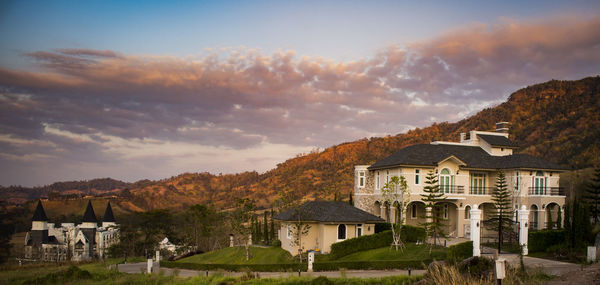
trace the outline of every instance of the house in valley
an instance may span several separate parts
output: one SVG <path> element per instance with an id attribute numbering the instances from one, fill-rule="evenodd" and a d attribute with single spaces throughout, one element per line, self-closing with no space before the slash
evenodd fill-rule
<path id="1" fill-rule="evenodd" d="M 338 242 L 351 238 L 373 234 L 375 230 L 375 224 L 385 222 L 383 219 L 359 209 L 345 202 L 323 201 L 309 201 L 300 206 L 278 214 L 273 218 L 280 221 L 280 228 L 278 231 L 278 237 L 281 242 L 281 247 L 289 252 L 293 255 L 297 255 L 300 249 L 304 252 L 308 250 L 312 250 L 324 253 L 329 253 L 332 244 Z"/>
<path id="2" fill-rule="evenodd" d="M 482 220 L 487 219 L 495 210 L 491 197 L 499 171 L 504 171 L 511 194 L 514 210 L 524 206 L 530 211 L 529 227 L 533 230 L 556 226 L 559 208 L 565 205 L 565 193 L 559 186 L 560 173 L 567 169 L 532 155 L 512 153 L 519 147 L 509 139 L 507 122 L 496 123 L 496 132 L 472 131 L 467 134 L 461 133 L 459 142 L 436 141 L 429 144 L 422 144 L 406 147 L 370 165 L 356 165 L 354 169 L 355 182 L 354 191 L 354 203 L 356 207 L 391 222 L 399 222 L 399 201 L 385 202 L 381 194 L 382 187 L 394 176 L 405 176 L 410 194 L 410 201 L 401 222 L 410 225 L 418 225 L 423 223 L 426 209 L 421 197 L 426 176 L 431 170 L 437 177 L 441 192 L 447 197 L 437 214 L 443 218 L 446 228 L 446 233 L 453 237 L 469 237 L 470 230 L 469 215 L 471 209 L 476 203 L 483 212 Z M 484 230 L 483 236 L 491 233 Z"/>
<path id="3" fill-rule="evenodd" d="M 119 242 L 119 230 L 115 220 L 110 202 L 108 203 L 101 223 L 100 224 L 94 212 L 91 201 L 88 202 L 81 224 L 76 225 L 72 223 L 62 223 L 58 228 L 54 223 L 50 223 L 40 200 L 32 218 L 32 226 L 31 231 L 26 234 L 24 247 L 25 257 L 27 259 L 43 261 L 80 261 L 98 258 L 103 258 L 106 254 L 109 247 Z"/>

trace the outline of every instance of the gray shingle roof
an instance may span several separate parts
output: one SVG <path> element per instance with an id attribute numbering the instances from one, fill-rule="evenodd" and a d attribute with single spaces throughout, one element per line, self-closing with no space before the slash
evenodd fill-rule
<path id="1" fill-rule="evenodd" d="M 463 167 L 471 168 L 494 169 L 528 168 L 537 169 L 565 170 L 568 169 L 561 166 L 527 154 L 516 154 L 505 156 L 492 156 L 478 146 L 469 146 L 437 144 L 418 144 L 401 149 L 395 153 L 378 161 L 367 169 L 371 170 L 403 165 L 430 166 L 435 167 L 441 161 L 453 155 L 467 164 Z"/>
<path id="2" fill-rule="evenodd" d="M 477 134 L 477 136 L 481 139 L 482 139 L 488 143 L 492 146 L 504 147 L 509 148 L 518 148 L 518 146 L 513 142 L 507 138 L 503 136 L 491 135 Z"/>
<path id="3" fill-rule="evenodd" d="M 376 216 L 364 211 L 344 202 L 322 201 L 311 201 L 303 204 L 297 208 L 280 213 L 274 216 L 274 219 L 285 221 L 293 221 L 298 220 L 299 215 L 303 221 L 330 222 L 368 223 L 377 223 L 384 222 L 384 220 Z"/>
<path id="4" fill-rule="evenodd" d="M 108 202 L 104 215 L 102 221 L 105 222 L 115 222 L 115 220 L 112 209 L 110 202 Z"/>

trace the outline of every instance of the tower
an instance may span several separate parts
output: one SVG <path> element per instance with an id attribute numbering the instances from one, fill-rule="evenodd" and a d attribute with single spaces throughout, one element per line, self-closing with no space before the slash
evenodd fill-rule
<path id="1" fill-rule="evenodd" d="M 80 227 L 81 230 L 85 236 L 88 242 L 90 257 L 94 258 L 95 254 L 95 250 L 96 246 L 95 243 L 96 239 L 97 225 L 98 221 L 92 206 L 91 201 L 89 201 L 83 217 L 82 223 Z"/>
<path id="2" fill-rule="evenodd" d="M 116 226 L 116 222 L 114 217 L 111 205 L 109 200 L 102 220 L 102 227 L 107 228 L 111 226 Z"/>
<path id="3" fill-rule="evenodd" d="M 44 210 L 41 203 L 41 200 L 39 200 L 36 209 L 32 218 L 31 239 L 32 242 L 37 245 L 40 245 L 48 242 L 48 219 Z"/>

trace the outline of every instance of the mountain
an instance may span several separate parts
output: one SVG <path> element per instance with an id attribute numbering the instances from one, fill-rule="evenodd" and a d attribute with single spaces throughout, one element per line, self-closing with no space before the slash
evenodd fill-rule
<path id="1" fill-rule="evenodd" d="M 427 143 L 436 140 L 458 141 L 460 133 L 472 130 L 494 130 L 496 122 L 510 121 L 510 138 L 521 147 L 516 151 L 541 157 L 572 169 L 579 169 L 600 164 L 600 77 L 596 76 L 574 81 L 552 81 L 523 88 L 510 95 L 507 101 L 495 107 L 485 109 L 470 117 L 455 123 L 437 123 L 425 128 L 418 128 L 402 134 L 380 138 L 366 138 L 333 146 L 323 150 L 297 156 L 279 164 L 273 169 L 263 174 L 252 172 L 224 175 L 215 175 L 207 173 L 187 173 L 158 181 L 150 181 L 124 186 L 115 202 L 124 210 L 143 210 L 163 208 L 182 209 L 196 203 L 209 204 L 225 210 L 238 198 L 251 198 L 261 207 L 271 207 L 274 201 L 280 198 L 297 200 L 310 198 L 331 199 L 338 195 L 346 199 L 353 187 L 353 167 L 357 164 L 371 164 L 403 147 L 420 143 Z"/>
<path id="2" fill-rule="evenodd" d="M 332 199 L 338 192 L 344 199 L 353 188 L 353 167 L 357 164 L 371 164 L 405 146 L 437 140 L 458 141 L 460 133 L 472 130 L 494 130 L 496 122 L 507 121 L 511 123 L 510 136 L 521 148 L 516 151 L 541 157 L 572 169 L 580 169 L 600 163 L 600 76 L 573 81 L 562 81 L 554 80 L 524 88 L 510 95 L 507 101 L 495 107 L 485 109 L 467 119 L 454 123 L 438 123 L 425 128 L 412 130 L 406 133 L 380 138 L 365 138 L 357 141 L 339 144 L 323 150 L 297 156 L 280 164 L 274 169 L 262 174 L 254 172 L 217 176 L 206 173 L 187 173 L 140 188 L 130 189 L 131 202 L 144 208 L 181 208 L 193 203 L 209 203 L 226 209 L 237 198 L 252 198 L 260 206 L 269 207 L 280 195 L 292 199 L 315 198 Z"/>

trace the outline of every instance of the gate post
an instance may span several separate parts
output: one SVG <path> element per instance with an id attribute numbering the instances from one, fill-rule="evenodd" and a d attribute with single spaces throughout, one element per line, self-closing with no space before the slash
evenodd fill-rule
<path id="1" fill-rule="evenodd" d="M 473 256 L 480 256 L 481 254 L 480 243 L 480 234 L 481 230 L 480 228 L 481 216 L 481 212 L 483 212 L 479 209 L 477 204 L 474 204 L 471 210 L 470 209 L 471 221 L 471 225 L 470 223 L 471 229 L 471 241 L 473 241 Z"/>
<path id="2" fill-rule="evenodd" d="M 519 221 L 519 244 L 523 247 L 523 251 L 522 254 L 524 255 L 528 255 L 528 238 L 529 214 L 530 210 L 526 210 L 526 206 L 522 205 L 521 209 L 518 211 Z"/>

